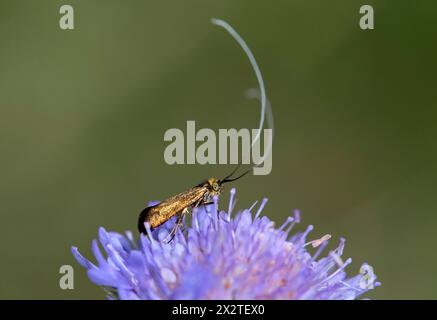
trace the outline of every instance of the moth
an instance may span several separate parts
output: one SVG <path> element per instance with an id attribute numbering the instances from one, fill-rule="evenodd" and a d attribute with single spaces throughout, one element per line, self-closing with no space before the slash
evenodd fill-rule
<path id="1" fill-rule="evenodd" d="M 212 203 L 212 198 L 216 195 L 220 195 L 221 192 L 225 183 L 234 181 L 241 178 L 253 169 L 250 169 L 239 176 L 235 178 L 231 178 L 238 168 L 238 167 L 230 174 L 222 179 L 211 178 L 188 190 L 175 195 L 155 205 L 147 207 L 141 211 L 138 220 L 138 228 L 139 232 L 145 234 L 147 233 L 145 223 L 149 223 L 151 230 L 152 230 L 160 226 L 176 215 L 178 217 L 175 225 L 172 229 L 168 236 L 170 238 L 169 243 L 174 237 L 179 227 L 182 226 L 184 215 L 189 212 L 189 208 L 195 208 L 202 205 L 207 205 Z"/>

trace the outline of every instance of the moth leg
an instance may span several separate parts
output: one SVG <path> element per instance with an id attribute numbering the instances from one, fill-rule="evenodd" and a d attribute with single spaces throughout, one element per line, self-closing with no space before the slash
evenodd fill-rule
<path id="1" fill-rule="evenodd" d="M 174 238 L 179 228 L 180 227 L 182 226 L 183 218 L 185 214 L 185 210 L 180 213 L 176 222 L 169 234 L 167 235 L 168 236 L 162 241 L 166 243 L 170 243 Z M 167 242 L 167 238 L 168 238 L 170 237 L 170 238 Z"/>
<path id="2" fill-rule="evenodd" d="M 203 200 L 204 199 L 199 199 L 199 200 L 195 202 L 192 206 L 193 208 L 197 208 L 199 205 L 200 207 L 200 205 Z"/>
<path id="3" fill-rule="evenodd" d="M 179 224 L 180 222 L 180 227 L 182 232 L 185 231 L 185 228 L 183 224 L 183 218 L 185 215 L 185 214 L 189 213 L 189 211 L 188 207 L 186 208 L 182 211 L 180 219 L 178 219 Z"/>
<path id="4" fill-rule="evenodd" d="M 195 208 L 201 206 L 199 205 L 204 205 L 204 206 L 213 204 L 215 202 L 211 201 L 206 201 L 203 199 L 201 199 L 197 201 L 193 206 Z"/>

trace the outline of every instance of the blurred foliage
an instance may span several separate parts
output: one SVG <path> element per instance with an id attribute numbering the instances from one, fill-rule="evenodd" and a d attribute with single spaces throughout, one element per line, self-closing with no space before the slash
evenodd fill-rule
<path id="1" fill-rule="evenodd" d="M 259 105 L 245 99 L 243 93 L 247 88 L 256 86 L 256 79 L 245 56 L 228 34 L 209 23 L 210 17 L 219 17 L 228 21 L 240 32 L 254 52 L 264 75 L 276 122 L 272 174 L 268 176 L 249 176 L 236 183 L 240 209 L 265 196 L 270 199 L 265 212 L 280 224 L 295 207 L 302 209 L 304 226 L 315 224 L 314 238 L 330 232 L 336 242 L 341 235 L 347 238 L 346 255 L 355 259 L 348 272 L 356 273 L 364 260 L 372 264 L 383 286 L 367 295 L 378 299 L 437 298 L 437 258 L 433 253 L 437 225 L 436 180 L 437 176 L 436 123 L 436 2 L 429 0 L 412 3 L 406 0 L 332 1 L 210 1 L 190 0 L 68 1 L 75 9 L 75 31 L 63 31 L 58 27 L 60 0 L 2 0 L 0 4 L 0 198 L 1 208 L 0 241 L 1 271 L 0 298 L 52 298 L 57 299 L 102 298 L 105 293 L 91 283 L 70 254 L 70 245 L 76 245 L 88 256 L 99 226 L 118 231 L 135 230 L 137 215 L 148 200 L 161 199 L 187 188 L 208 176 L 220 176 L 229 171 L 230 166 L 169 166 L 163 160 L 165 129 L 176 127 L 184 129 L 187 120 L 195 120 L 200 128 L 256 127 L 259 116 Z M 373 4 L 376 14 L 375 31 L 363 31 L 358 28 L 359 8 L 363 4 Z M 64 264 L 75 265 L 75 291 L 59 290 L 59 267 Z"/>

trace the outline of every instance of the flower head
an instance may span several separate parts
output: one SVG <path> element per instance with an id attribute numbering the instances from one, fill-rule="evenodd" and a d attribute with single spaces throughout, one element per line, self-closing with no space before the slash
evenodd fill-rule
<path id="1" fill-rule="evenodd" d="M 130 299 L 354 299 L 377 285 L 373 270 L 369 265 L 363 264 L 359 274 L 353 277 L 346 277 L 345 268 L 351 263 L 351 259 L 341 260 L 345 242 L 342 238 L 337 248 L 330 252 L 324 258 L 319 258 L 328 244 L 329 235 L 313 241 L 306 240 L 313 227 L 309 226 L 305 231 L 291 234 L 293 226 L 301 221 L 298 210 L 277 229 L 269 218 L 260 214 L 268 200 L 264 199 L 258 209 L 253 213 L 255 205 L 232 216 L 236 189 L 232 189 L 228 212 L 218 210 L 218 198 L 214 197 L 214 204 L 193 209 L 190 225 L 185 225 L 185 230 L 179 230 L 174 239 L 169 243 L 163 241 L 167 236 L 175 222 L 174 218 L 153 232 L 146 224 L 147 236 L 141 235 L 139 241 L 135 241 L 133 236 L 129 231 L 124 235 L 99 229 L 99 242 L 107 255 L 103 255 L 96 240 L 92 244 L 92 249 L 97 261 L 97 265 L 84 258 L 78 251 L 76 247 L 72 247 L 72 252 L 78 262 L 85 268 L 91 281 L 107 289 L 109 298 Z M 309 247 L 317 248 L 312 256 L 308 251 Z"/>

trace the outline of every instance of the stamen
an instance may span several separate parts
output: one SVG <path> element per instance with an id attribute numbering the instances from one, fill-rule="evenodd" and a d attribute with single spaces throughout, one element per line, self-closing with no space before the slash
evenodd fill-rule
<path id="1" fill-rule="evenodd" d="M 230 191 L 230 197 L 228 211 L 228 215 L 230 219 L 232 213 L 234 202 L 236 191 L 235 187 L 234 189 L 233 187 Z"/>
<path id="2" fill-rule="evenodd" d="M 195 230 L 199 232 L 200 230 L 198 219 L 197 217 L 198 213 L 198 209 L 196 206 L 194 209 L 193 207 L 192 216 L 192 223 L 194 226 Z"/>
<path id="3" fill-rule="evenodd" d="M 155 242 L 155 240 L 152 235 L 151 231 L 151 227 L 149 223 L 147 222 L 144 223 L 145 226 L 147 235 L 150 240 L 151 244 L 153 245 Z"/>
<path id="4" fill-rule="evenodd" d="M 294 218 L 292 217 L 287 217 L 287 218 L 284 222 L 279 228 L 278 230 L 281 231 L 289 224 L 293 222 L 294 220 Z"/>
<path id="5" fill-rule="evenodd" d="M 313 262 L 314 261 L 317 260 L 317 259 L 326 247 L 328 245 L 328 241 L 326 241 L 322 243 L 316 252 L 312 257 Z"/>
<path id="6" fill-rule="evenodd" d="M 352 263 L 352 259 L 350 258 L 349 258 L 343 263 L 342 264 L 339 268 L 325 279 L 324 278 L 323 282 L 327 282 L 333 278 L 337 275 L 343 270 L 350 264 Z"/>
<path id="7" fill-rule="evenodd" d="M 292 230 L 296 223 L 296 219 L 294 217 L 290 219 L 293 219 L 289 221 L 291 222 L 290 225 L 285 231 L 287 234 Z"/>
<path id="8" fill-rule="evenodd" d="M 252 206 L 248 209 L 249 212 L 253 211 L 252 210 L 256 205 L 258 201 L 255 201 Z"/>
<path id="9" fill-rule="evenodd" d="M 218 212 L 218 197 L 219 196 L 215 195 L 213 197 L 214 208 L 213 206 L 215 212 Z"/>
<path id="10" fill-rule="evenodd" d="M 231 207 L 231 211 L 233 211 L 235 207 L 237 202 L 238 202 L 238 199 L 236 198 L 234 203 L 233 204 L 232 209 Z M 231 220 L 231 216 L 230 215 L 226 216 L 228 217 L 228 222 L 232 221 Z"/>
<path id="11" fill-rule="evenodd" d="M 296 223 L 300 223 L 301 219 L 301 215 L 300 210 L 296 209 L 295 209 L 293 213 L 294 213 L 294 218 Z"/>
<path id="12" fill-rule="evenodd" d="M 126 231 L 125 233 L 127 238 L 131 244 L 134 243 L 135 243 L 134 236 L 133 238 L 133 233 L 130 231 Z"/>
<path id="13" fill-rule="evenodd" d="M 107 247 L 108 251 L 108 255 L 110 256 L 116 267 L 117 266 L 127 279 L 128 278 L 135 288 L 136 287 L 138 286 L 138 281 L 133 274 L 126 265 L 118 252 L 111 244 L 108 244 Z"/>
<path id="14" fill-rule="evenodd" d="M 92 243 L 92 251 L 97 261 L 99 266 L 103 266 L 107 265 L 107 262 L 102 253 L 99 247 L 97 240 L 93 240 Z"/>
<path id="15" fill-rule="evenodd" d="M 340 238 L 340 242 L 336 250 L 335 249 L 335 253 L 339 255 L 340 257 L 343 253 L 345 245 L 345 240 L 346 242 L 345 238 L 341 237 L 343 238 Z"/>
<path id="16" fill-rule="evenodd" d="M 285 232 L 288 233 L 292 230 L 296 223 L 300 223 L 300 219 L 301 219 L 300 215 L 300 211 L 297 209 L 296 208 L 293 212 L 293 216 L 292 220 L 289 221 L 292 222 Z"/>
<path id="17" fill-rule="evenodd" d="M 331 235 L 329 234 L 327 234 L 318 239 L 307 242 L 304 246 L 310 245 L 311 244 L 313 248 L 316 248 L 322 244 L 327 241 L 331 238 Z"/>
<path id="18" fill-rule="evenodd" d="M 363 292 L 363 289 L 355 287 L 356 286 L 353 286 L 347 282 L 345 281 L 340 281 L 340 283 L 349 288 L 358 292 Z"/>
<path id="19" fill-rule="evenodd" d="M 305 231 L 302 235 L 301 238 L 301 242 L 305 242 L 305 240 L 308 234 L 314 229 L 313 225 L 309 225 Z"/>
<path id="20" fill-rule="evenodd" d="M 256 220 L 259 216 L 261 212 L 264 208 L 268 200 L 269 199 L 265 198 L 262 201 L 262 202 L 255 216 L 255 218 Z"/>
<path id="21" fill-rule="evenodd" d="M 106 230 L 102 227 L 100 227 L 98 231 L 99 235 L 99 239 L 102 245 L 105 246 L 109 241 L 109 236 Z"/>
<path id="22" fill-rule="evenodd" d="M 339 255 L 335 252 L 330 252 L 330 256 L 336 264 L 340 266 L 340 267 L 344 264 L 343 260 L 342 260 L 340 255 Z"/>
<path id="23" fill-rule="evenodd" d="M 218 229 L 219 219 L 218 201 L 218 196 L 216 195 L 213 196 L 214 208 L 215 213 L 216 211 L 217 217 L 218 218 L 214 219 L 214 224 L 216 229 Z"/>
<path id="24" fill-rule="evenodd" d="M 88 270 L 91 269 L 97 269 L 97 268 L 93 263 L 89 261 L 80 254 L 77 247 L 72 247 L 71 250 L 72 253 L 81 266 L 82 266 Z"/>

